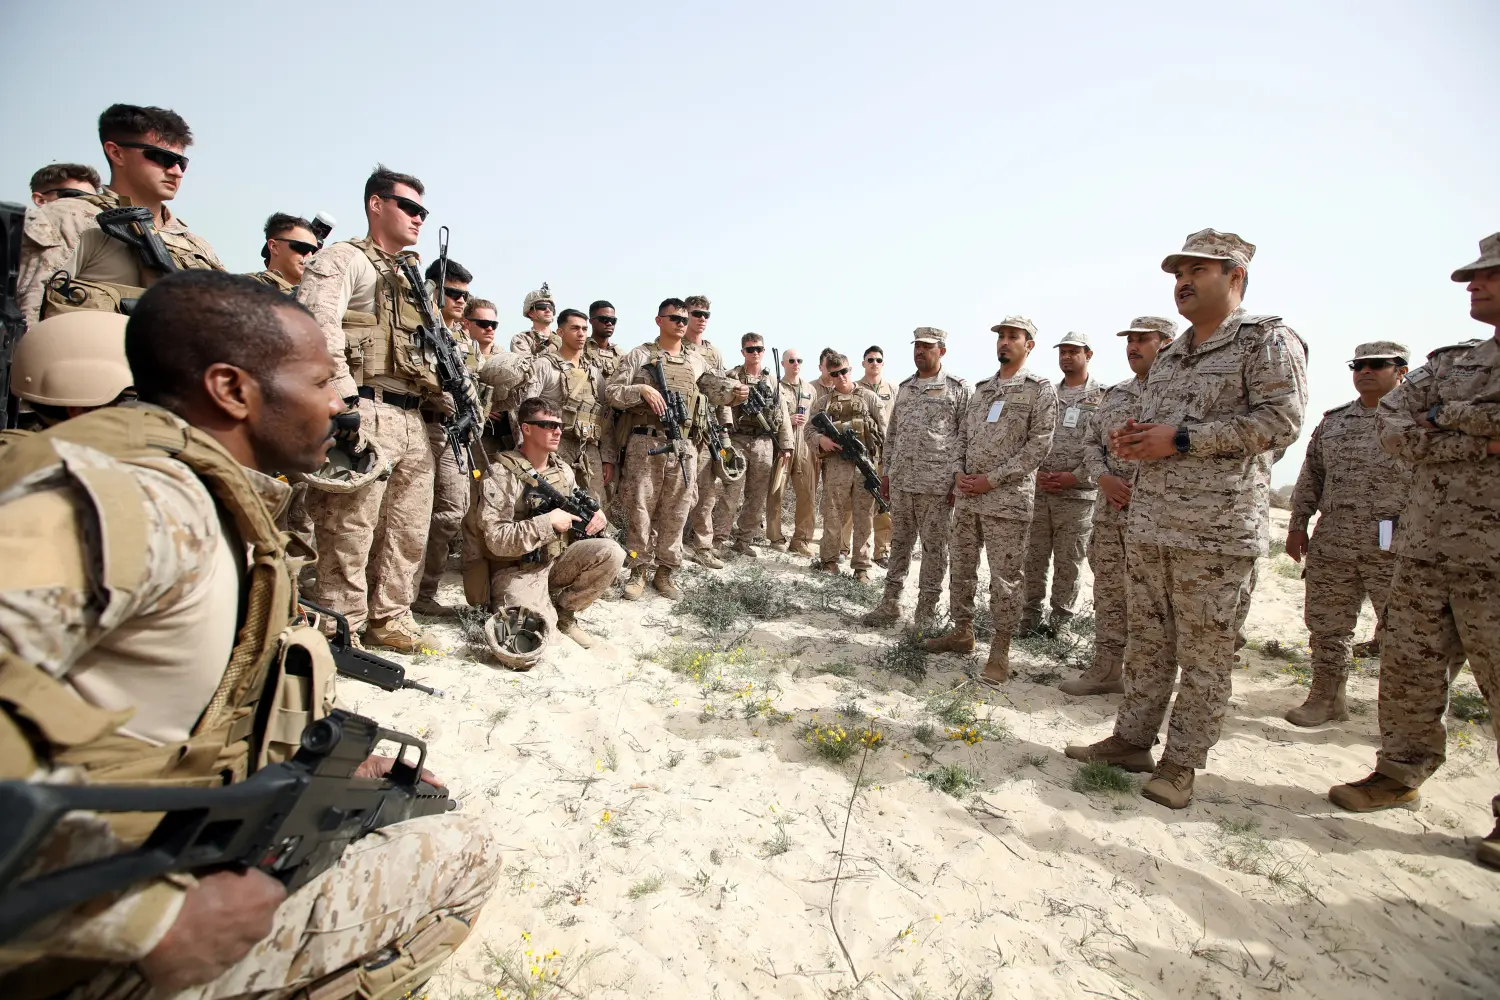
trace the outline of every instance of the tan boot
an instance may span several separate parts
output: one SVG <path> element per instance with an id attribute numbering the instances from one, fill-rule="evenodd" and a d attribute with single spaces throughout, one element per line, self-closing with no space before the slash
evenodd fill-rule
<path id="1" fill-rule="evenodd" d="M 854 570 L 853 576 L 855 581 L 859 583 L 868 583 L 870 580 L 870 571 L 866 568 L 859 568 Z"/>
<path id="2" fill-rule="evenodd" d="M 699 548 L 692 551 L 690 558 L 709 569 L 720 569 L 724 568 L 724 564 L 716 554 L 711 549 L 705 548 Z"/>
<path id="3" fill-rule="evenodd" d="M 748 540 L 740 539 L 733 542 L 730 548 L 734 553 L 751 558 L 758 558 L 759 555 Z"/>
<path id="4" fill-rule="evenodd" d="M 975 647 L 975 639 L 971 624 L 966 622 L 957 624 L 946 634 L 937 638 L 924 640 L 922 644 L 924 649 L 930 652 L 958 652 L 965 653 L 973 651 Z"/>
<path id="5" fill-rule="evenodd" d="M 814 550 L 810 543 L 806 541 L 796 541 L 789 544 L 788 551 L 793 554 L 805 556 L 814 556 Z"/>
<path id="6" fill-rule="evenodd" d="M 914 625 L 918 632 L 925 633 L 931 631 L 936 618 L 936 612 L 937 598 L 924 595 L 919 595 L 918 601 L 914 616 Z"/>
<path id="7" fill-rule="evenodd" d="M 861 624 L 871 627 L 879 627 L 888 626 L 898 621 L 900 617 L 900 611 L 896 599 L 886 594 L 877 606 L 861 618 Z"/>
<path id="8" fill-rule="evenodd" d="M 1373 772 L 1364 779 L 1332 787 L 1327 794 L 1331 802 L 1343 809 L 1356 812 L 1371 812 L 1394 807 L 1414 808 L 1419 801 L 1420 795 L 1417 788 L 1408 786 L 1393 778 L 1378 772 Z"/>
<path id="9" fill-rule="evenodd" d="M 816 564 L 815 568 L 820 572 L 835 576 L 839 575 L 839 565 L 837 561 L 830 561 L 828 562 L 820 562 Z"/>
<path id="10" fill-rule="evenodd" d="M 1104 740 L 1088 745 L 1070 745 L 1065 748 L 1065 756 L 1071 759 L 1087 762 L 1100 762 L 1119 766 L 1125 770 L 1136 773 L 1152 773 L 1156 768 L 1149 747 L 1141 747 L 1130 743 L 1116 736 L 1112 735 Z"/>
<path id="11" fill-rule="evenodd" d="M 1284 718 L 1294 725 L 1305 728 L 1315 727 L 1331 721 L 1347 721 L 1349 717 L 1345 696 L 1346 678 L 1342 677 L 1335 678 L 1325 675 L 1315 675 L 1309 694 L 1304 704 L 1286 712 Z"/>
<path id="12" fill-rule="evenodd" d="M 1105 663 L 1097 662 L 1076 678 L 1064 681 L 1058 687 L 1063 693 L 1074 696 L 1088 696 L 1117 693 L 1123 693 L 1123 670 L 1121 662 Z"/>
<path id="13" fill-rule="evenodd" d="M 449 618 L 458 616 L 458 609 L 438 602 L 434 597 L 418 597 L 411 606 L 411 611 L 428 616 Z"/>
<path id="14" fill-rule="evenodd" d="M 373 620 L 367 625 L 364 635 L 365 645 L 373 647 L 383 647 L 407 653 L 414 653 L 426 650 L 438 651 L 441 647 L 438 640 L 421 629 L 408 612 L 380 620 Z"/>
<path id="15" fill-rule="evenodd" d="M 1008 660 L 1009 638 L 996 635 L 992 637 L 985 666 L 979 678 L 981 683 L 991 687 L 998 687 L 1009 680 L 1009 664 Z"/>
<path id="16" fill-rule="evenodd" d="M 559 609 L 557 620 L 557 631 L 561 634 L 567 636 L 580 646 L 586 649 L 592 648 L 597 644 L 597 639 L 581 627 L 577 621 L 574 612 Z"/>
<path id="17" fill-rule="evenodd" d="M 683 593 L 672 581 L 673 568 L 665 566 L 658 566 L 652 582 L 653 588 L 663 596 L 674 601 L 679 600 L 683 597 Z"/>
<path id="18" fill-rule="evenodd" d="M 1163 760 L 1158 766 L 1152 778 L 1140 789 L 1143 797 L 1173 809 L 1183 809 L 1191 802 L 1195 773 L 1194 769 Z"/>
<path id="19" fill-rule="evenodd" d="M 625 599 L 634 601 L 642 598 L 646 585 L 646 568 L 642 566 L 636 566 L 631 571 L 631 575 L 623 589 L 622 595 Z"/>
<path id="20" fill-rule="evenodd" d="M 1369 640 L 1354 644 L 1351 655 L 1356 658 L 1379 658 L 1381 646 L 1380 636 L 1378 634 Z"/>

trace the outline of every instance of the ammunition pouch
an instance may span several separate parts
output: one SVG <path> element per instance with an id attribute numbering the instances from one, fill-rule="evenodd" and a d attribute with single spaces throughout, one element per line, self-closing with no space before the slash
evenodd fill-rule
<path id="1" fill-rule="evenodd" d="M 57 271 L 47 281 L 40 315 L 42 319 L 74 311 L 100 311 L 129 315 L 145 288 L 72 278 L 66 271 Z"/>

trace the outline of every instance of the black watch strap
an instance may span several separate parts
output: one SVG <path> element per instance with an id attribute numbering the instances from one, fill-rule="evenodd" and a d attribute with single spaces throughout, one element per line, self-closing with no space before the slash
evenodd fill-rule
<path id="1" fill-rule="evenodd" d="M 1174 446 L 1179 454 L 1186 454 L 1190 451 L 1191 445 L 1191 440 L 1189 432 L 1187 428 L 1180 426 L 1177 429 L 1173 440 Z"/>

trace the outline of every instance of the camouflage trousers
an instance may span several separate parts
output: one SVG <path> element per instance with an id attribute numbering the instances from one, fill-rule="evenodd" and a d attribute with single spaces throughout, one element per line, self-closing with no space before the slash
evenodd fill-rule
<path id="1" fill-rule="evenodd" d="M 908 574 L 913 548 L 919 536 L 922 543 L 922 557 L 919 575 L 919 594 L 936 604 L 941 595 L 948 568 L 950 535 L 953 523 L 953 508 L 946 495 L 910 492 L 893 486 L 889 492 L 892 533 L 884 597 L 899 600 Z"/>
<path id="2" fill-rule="evenodd" d="M 1026 560 L 1024 617 L 1029 620 L 1042 619 L 1047 593 L 1048 563 L 1052 564 L 1051 608 L 1054 615 L 1067 617 L 1073 614 L 1080 588 L 1080 571 L 1091 531 L 1094 501 L 1053 495 L 1037 489 Z"/>
<path id="3" fill-rule="evenodd" d="M 664 443 L 663 438 L 634 434 L 630 437 L 625 459 L 625 476 L 620 490 L 627 517 L 626 547 L 631 567 L 649 567 L 654 564 L 674 569 L 681 565 L 683 530 L 697 495 L 698 482 L 690 472 L 696 468 L 697 456 L 691 443 L 685 443 L 685 460 L 690 471 L 689 482 L 684 485 L 677 458 L 670 452 L 652 457 L 647 451 Z"/>
<path id="4" fill-rule="evenodd" d="M 873 532 L 874 538 L 874 558 L 878 560 L 889 557 L 892 548 L 893 530 L 893 517 L 891 512 L 883 512 L 874 514 Z"/>
<path id="5" fill-rule="evenodd" d="M 557 611 L 577 612 L 594 603 L 615 581 L 626 557 L 624 548 L 609 538 L 591 538 L 572 542 L 558 557 L 548 564 L 496 567 L 491 574 L 491 612 L 512 606 L 524 607 L 545 617 L 551 626 L 556 627 Z"/>
<path id="6" fill-rule="evenodd" d="M 836 564 L 840 556 L 841 539 L 848 525 L 852 531 L 851 565 L 856 570 L 865 569 L 872 565 L 868 545 L 873 528 L 874 499 L 864 488 L 862 477 L 854 464 L 840 457 L 828 456 L 822 462 L 823 493 L 822 508 L 823 531 L 820 539 L 819 560 L 826 564 Z"/>
<path id="7" fill-rule="evenodd" d="M 604 466 L 598 443 L 584 443 L 565 434 L 559 444 L 558 458 L 574 470 L 577 484 L 598 501 L 602 508 L 607 499 L 604 478 Z"/>
<path id="8" fill-rule="evenodd" d="M 432 451 L 420 412 L 362 398 L 358 402 L 362 428 L 375 437 L 387 461 L 395 464 L 390 476 L 345 494 L 314 490 L 307 495 L 317 537 L 317 577 L 308 599 L 345 615 L 353 631 L 361 630 L 368 619 L 383 619 L 406 612 L 415 597 L 428 535 L 434 494 L 434 468 Z"/>
<path id="9" fill-rule="evenodd" d="M 1444 764 L 1447 736 L 1443 721 L 1452 681 L 1466 660 L 1491 711 L 1491 726 L 1500 731 L 1500 573 L 1455 565 L 1441 566 L 1401 557 L 1396 562 L 1388 599 L 1386 630 L 1383 636 L 1378 698 L 1381 745 L 1376 770 L 1412 787 L 1420 785 Z"/>
<path id="10" fill-rule="evenodd" d="M 1256 562 L 1253 556 L 1235 556 L 1127 541 L 1127 635 L 1123 674 L 1124 698 L 1116 720 L 1115 735 L 1137 746 L 1152 747 L 1167 715 L 1179 663 L 1182 667 L 1180 686 L 1170 716 L 1166 746 L 1160 759 L 1198 770 L 1206 765 L 1208 752 L 1218 740 L 1230 695 L 1236 629 L 1243 587 Z"/>
<path id="11" fill-rule="evenodd" d="M 709 548 L 730 538 L 732 515 L 725 500 L 723 483 L 714 475 L 713 451 L 706 442 L 696 443 L 696 498 L 690 514 L 684 541 L 696 549 Z"/>
<path id="12" fill-rule="evenodd" d="M 747 544 L 765 533 L 767 520 L 769 489 L 777 458 L 774 440 L 767 436 L 734 435 L 732 439 L 734 446 L 746 460 L 746 471 L 738 481 L 725 485 L 722 492 L 726 518 L 733 518 L 732 538 Z M 780 508 L 769 514 L 772 520 L 779 520 Z M 717 511 L 715 517 L 715 535 L 719 532 Z"/>
<path id="13" fill-rule="evenodd" d="M 455 458 L 442 424 L 434 421 L 426 423 L 426 431 L 434 462 L 434 491 L 431 518 L 425 550 L 418 596 L 435 600 L 442 575 L 447 568 L 450 543 L 457 533 L 470 500 L 470 480 Z"/>
<path id="14" fill-rule="evenodd" d="M 950 578 L 950 614 L 956 626 L 972 626 L 979 560 L 982 549 L 987 560 L 989 575 L 989 604 L 995 636 L 1009 638 L 1020 619 L 1022 610 L 1024 557 L 1027 547 L 1028 523 L 1024 521 L 985 516 L 965 508 L 961 499 L 956 509 L 949 543 L 951 563 Z M 929 554 L 924 546 L 923 558 L 924 566 Z"/>
<path id="15" fill-rule="evenodd" d="M 813 461 L 804 442 L 799 440 L 797 451 L 793 453 L 790 466 L 779 487 L 769 492 L 767 538 L 774 543 L 786 541 L 781 520 L 786 489 L 791 488 L 794 496 L 794 521 L 793 542 L 812 542 L 816 528 L 817 464 Z"/>
<path id="16" fill-rule="evenodd" d="M 1368 596 L 1375 610 L 1377 631 L 1383 627 L 1395 560 L 1393 553 L 1377 550 L 1354 559 L 1337 558 L 1312 549 L 1306 554 L 1305 573 L 1304 620 L 1310 634 L 1311 665 L 1314 673 L 1338 679 L 1346 677 L 1349 669 L 1353 633 L 1363 600 Z"/>
<path id="17" fill-rule="evenodd" d="M 1112 672 L 1123 664 L 1127 637 L 1127 578 L 1125 524 L 1095 522 L 1089 538 L 1087 555 L 1094 577 L 1092 602 L 1095 625 L 1095 644 L 1093 662 L 1094 672 Z"/>

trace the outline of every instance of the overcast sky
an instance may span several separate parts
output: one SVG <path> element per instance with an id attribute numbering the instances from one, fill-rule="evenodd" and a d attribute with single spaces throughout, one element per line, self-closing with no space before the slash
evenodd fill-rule
<path id="1" fill-rule="evenodd" d="M 684 3 L 407 4 L 302 2 L 293 10 L 177 6 L 109 31 L 74 28 L 119 23 L 118 4 L 9 2 L 0 18 L 9 41 L 6 139 L 0 150 L 0 198 L 22 200 L 31 171 L 52 160 L 101 164 L 96 115 L 114 100 L 172 107 L 197 135 L 177 211 L 236 271 L 259 268 L 260 225 L 272 210 L 335 215 L 336 238 L 362 235 L 360 187 L 376 161 L 423 178 L 432 212 L 420 251 L 431 258 L 439 224 L 452 227 L 451 256 L 476 272 L 475 292 L 497 301 L 506 328 L 522 329 L 521 297 L 546 280 L 563 308 L 607 297 L 620 308 L 622 345 L 646 340 L 660 298 L 702 292 L 715 302 L 709 336 L 729 349 L 747 329 L 811 354 L 828 344 L 853 354 L 876 342 L 888 350 L 893 381 L 910 374 L 910 331 L 931 324 L 951 333 L 948 367 L 973 381 L 996 369 L 990 326 L 1009 312 L 1031 316 L 1041 329 L 1033 367 L 1056 376 L 1056 340 L 1072 329 L 1094 338 L 1096 375 L 1109 383 L 1129 376 L 1115 332 L 1138 313 L 1175 313 L 1160 259 L 1201 227 L 1235 231 L 1257 245 L 1248 309 L 1281 315 L 1311 344 L 1312 418 L 1353 396 L 1346 364 L 1356 343 L 1385 337 L 1408 341 L 1417 353 L 1489 332 L 1467 318 L 1467 297 L 1447 274 L 1477 256 L 1477 240 L 1500 227 L 1500 136 L 1493 103 L 1500 92 L 1500 5 L 1493 1 L 1413 3 L 1108 4 Z M 1275 469 L 1278 485 L 1296 478 L 1302 442 Z"/>

